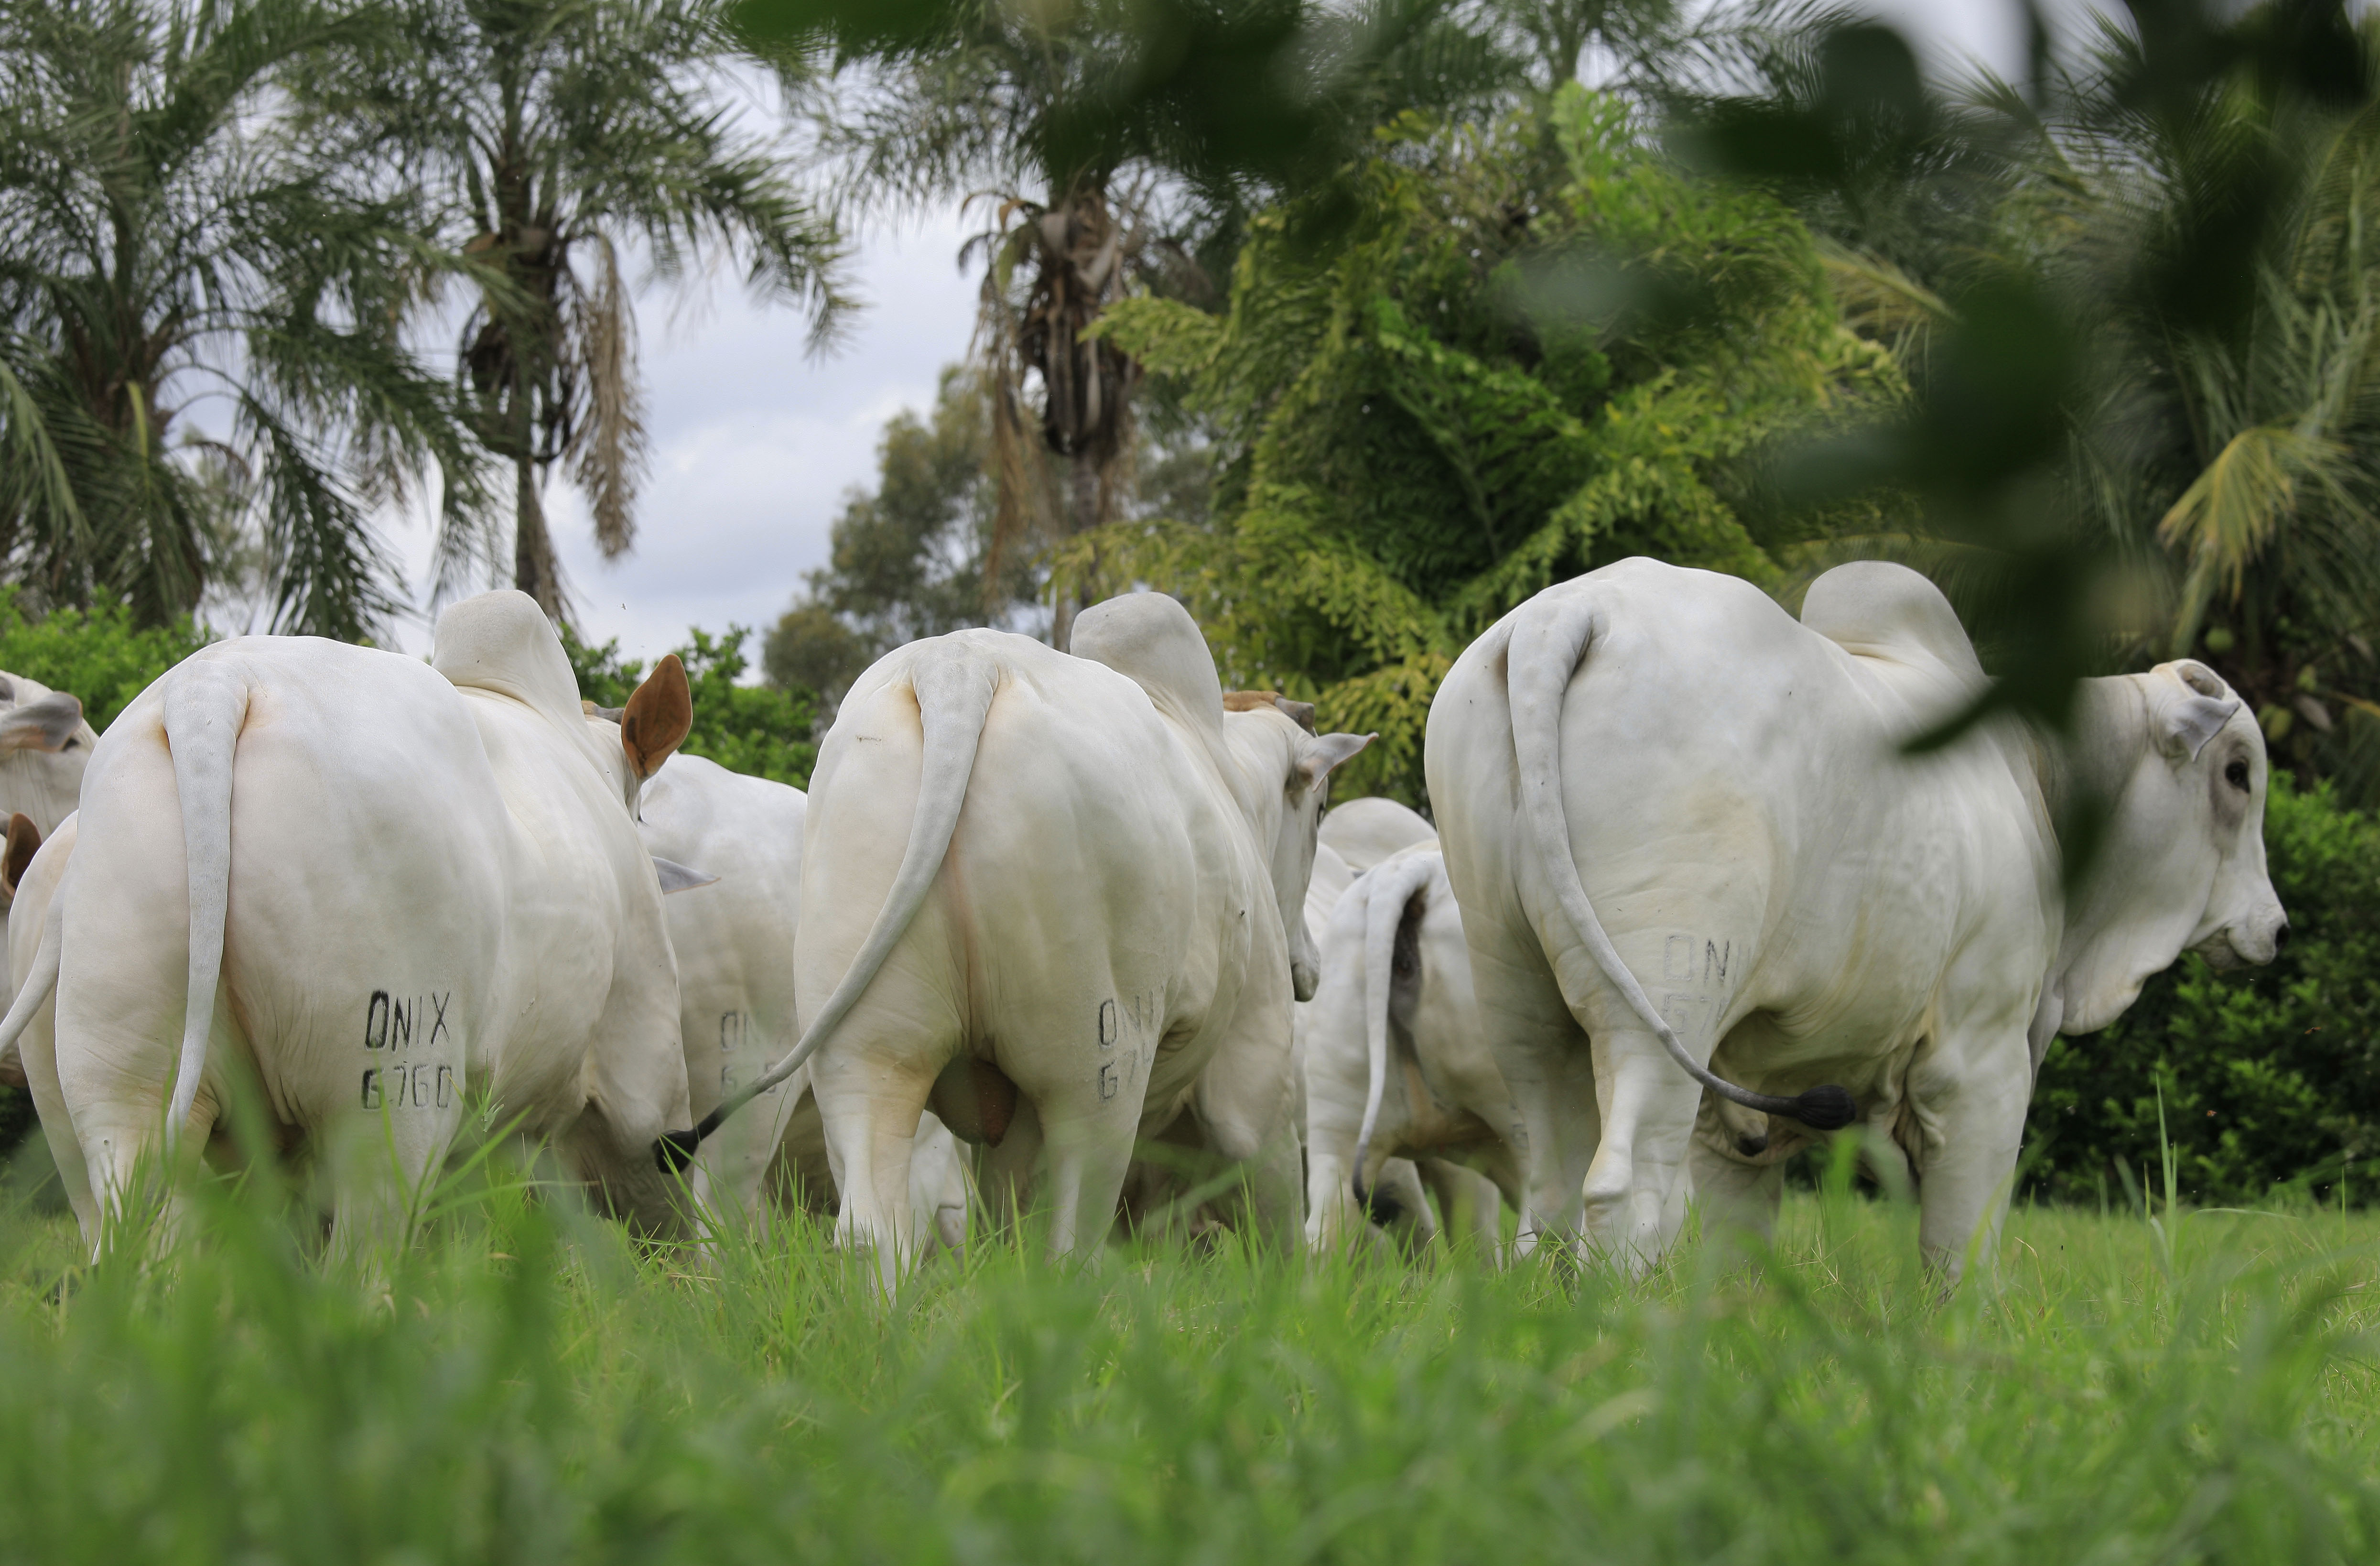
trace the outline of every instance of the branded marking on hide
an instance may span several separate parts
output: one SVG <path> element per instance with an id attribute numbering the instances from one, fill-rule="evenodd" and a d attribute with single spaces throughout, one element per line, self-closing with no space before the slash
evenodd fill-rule
<path id="1" fill-rule="evenodd" d="M 426 1062 L 415 1064 L 364 1068 L 359 1097 L 362 1109 L 446 1109 L 453 1105 L 456 1094 L 454 1069 L 450 1064 Z"/>
<path id="2" fill-rule="evenodd" d="M 730 1058 L 748 1041 L 751 1019 L 749 1014 L 735 1010 L 722 1013 L 719 1021 L 719 1041 L 721 1052 L 720 1082 L 722 1094 L 732 1091 L 738 1084 L 735 1061 Z M 764 1096 L 775 1097 L 781 1094 L 783 1084 L 779 1083 L 764 1090 Z"/>
<path id="3" fill-rule="evenodd" d="M 410 1050 L 418 1026 L 427 1019 L 427 1029 L 422 1040 L 425 1047 L 433 1047 L 449 1030 L 445 1014 L 452 999 L 452 991 L 402 997 L 384 990 L 372 990 L 368 1002 L 363 1043 L 368 1050 Z"/>
<path id="4" fill-rule="evenodd" d="M 1725 981 L 1734 963 L 1731 940 L 1724 942 L 1685 934 L 1672 934 L 1665 941 L 1663 979 L 1670 985 L 1708 987 Z"/>

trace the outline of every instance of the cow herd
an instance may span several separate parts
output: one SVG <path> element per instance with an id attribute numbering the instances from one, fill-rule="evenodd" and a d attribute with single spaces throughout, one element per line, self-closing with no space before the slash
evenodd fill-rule
<path id="1" fill-rule="evenodd" d="M 1989 1244 L 2006 1204 L 2034 1077 L 2051 1036 L 2104 1027 L 2184 948 L 2220 965 L 2270 961 L 2288 926 L 2264 869 L 2262 734 L 2219 677 L 2190 660 L 2084 685 L 2062 734 L 1993 716 L 1930 749 L 1907 745 L 1978 703 L 1988 683 L 1949 603 L 1921 576 L 1886 564 L 1843 566 L 1813 585 L 1798 622 L 1745 582 L 1634 559 L 1548 589 L 1478 637 L 1439 687 L 1425 741 L 1433 823 L 1384 799 L 1325 809 L 1330 779 L 1370 737 L 1317 732 L 1311 707 L 1268 692 L 1226 691 L 1191 616 L 1162 594 L 1125 595 L 1079 615 L 1069 652 L 989 629 L 913 642 L 879 661 L 844 697 L 805 794 L 675 753 L 693 722 L 685 674 L 666 658 L 618 711 L 582 703 L 558 638 L 529 598 L 491 592 L 443 614 L 430 662 L 310 638 L 245 637 L 207 648 L 160 677 L 96 737 L 73 697 L 0 678 L 1 893 L 11 983 L 0 1070 L 22 1073 L 87 1240 L 102 1247 L 132 1193 L 183 1160 L 235 1158 L 234 1100 L 258 1105 L 280 1154 L 318 1169 L 334 1245 L 402 1237 L 469 1125 L 548 1145 L 604 1208 L 654 1236 L 828 1208 L 889 1289 L 928 1250 L 1036 1208 L 1058 1254 L 1099 1245 L 1123 1214 L 1229 1223 L 1277 1250 L 1457 1237 L 1491 1258 L 1549 1244 L 1641 1269 L 1675 1241 L 1689 1200 L 1758 1229 L 1774 1220 L 1784 1160 L 1817 1137 L 1850 1133 L 1917 1191 L 1925 1255 L 1951 1273 Z M 2095 854 L 2060 850 L 2078 821 L 2093 824 Z"/>

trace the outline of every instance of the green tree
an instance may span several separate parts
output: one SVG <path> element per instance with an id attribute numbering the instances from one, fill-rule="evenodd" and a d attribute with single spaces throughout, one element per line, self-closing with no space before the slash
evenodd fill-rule
<path id="1" fill-rule="evenodd" d="M 1900 392 L 1889 358 L 1843 328 L 1808 231 L 1775 199 L 1690 176 L 1642 140 L 1627 101 L 1573 87 L 1485 128 L 1405 122 L 1362 170 L 1359 222 L 1345 245 L 1318 255 L 1293 242 L 1291 212 L 1260 218 L 1220 318 L 1158 298 L 1114 306 L 1102 328 L 1160 373 L 1180 377 L 1221 432 L 1222 477 L 1212 527 L 1160 519 L 1112 525 L 1061 561 L 1087 592 L 1148 580 L 1193 605 L 1232 684 L 1274 686 L 1318 702 L 1330 726 L 1382 733 L 1348 785 L 1419 799 L 1419 745 L 1429 699 L 1456 651 L 1486 624 L 1552 580 L 1631 553 L 1648 553 L 1777 583 L 1798 547 L 1844 521 L 1769 504 L 1757 460 L 1769 442 Z"/>
<path id="2" fill-rule="evenodd" d="M 450 511 L 468 510 L 478 492 L 444 386 L 407 351 L 401 328 L 439 261 L 420 239 L 410 203 L 374 193 L 359 173 L 295 135 L 275 109 L 294 70 L 384 44 L 381 12 L 311 0 L 0 0 L 0 554 L 10 575 L 55 605 L 126 601 L 143 625 L 166 625 L 196 606 L 218 554 L 249 536 L 261 550 L 275 628 L 357 638 L 379 627 L 398 602 L 369 516 L 434 467 Z"/>
<path id="3" fill-rule="evenodd" d="M 102 602 L 86 611 L 62 607 L 36 619 L 27 616 L 19 605 L 21 589 L 0 587 L 0 668 L 78 697 L 93 729 L 103 732 L 124 707 L 167 670 L 206 644 L 210 638 L 186 615 L 160 627 L 140 625 L 123 604 Z"/>
<path id="4" fill-rule="evenodd" d="M 2332 95 L 2274 91 L 2246 65 L 2165 104 L 2127 102 L 2115 86 L 2139 71 L 2138 41 L 2111 33 L 2069 86 L 2031 145 L 2027 176 L 2008 206 L 2010 246 L 2051 244 L 2051 271 L 2074 295 L 2099 301 L 2095 358 L 2107 368 L 2101 438 L 2088 450 L 2088 487 L 2100 523 L 2157 561 L 2159 595 L 2139 634 L 2147 656 L 2204 655 L 2252 704 L 2280 759 L 2310 772 L 2338 772 L 2359 803 L 2380 798 L 2380 671 L 2369 638 L 2380 635 L 2380 97 L 2368 64 L 2380 32 L 2367 24 L 2362 40 L 2340 39 L 2350 65 Z M 2107 274 L 2108 255 L 2173 256 L 2203 230 L 2237 223 L 2242 238 L 2216 273 L 2155 290 L 2126 289 Z M 2231 296 L 2231 308 L 2210 314 L 2206 293 Z M 2289 8 L 2267 4 L 2261 15 L 2278 21 Z"/>
<path id="5" fill-rule="evenodd" d="M 751 631 L 733 625 L 722 637 L 691 627 L 686 644 L 675 649 L 686 672 L 693 697 L 694 724 L 682 748 L 738 772 L 804 787 L 815 762 L 813 704 L 808 693 L 742 683 L 750 666 L 742 649 Z M 613 710 L 623 707 L 647 672 L 645 664 L 619 658 L 616 639 L 595 648 L 582 643 L 565 626 L 562 638 L 584 699 Z"/>
<path id="6" fill-rule="evenodd" d="M 545 473 L 563 462 L 589 502 L 599 546 L 608 559 L 631 549 L 644 449 L 633 310 L 622 251 L 641 247 L 658 277 L 676 282 L 717 255 L 732 261 L 754 293 L 808 308 L 822 342 L 844 305 L 834 279 L 839 249 L 833 228 L 797 194 L 795 164 L 771 138 L 746 132 L 720 102 L 729 42 L 708 0 L 393 0 L 401 26 L 392 47 L 308 83 L 310 122 L 439 203 L 444 238 L 478 266 L 477 297 L 460 342 L 460 388 L 472 431 L 490 456 L 513 469 L 512 581 L 561 620 L 567 602 L 540 495 Z M 450 526 L 441 541 L 442 589 L 457 584 L 486 539 L 480 529 Z"/>
<path id="7" fill-rule="evenodd" d="M 1471 98 L 1506 80 L 1501 58 L 1441 0 L 1374 4 L 1343 10 L 1298 0 L 1093 0 L 1051 7 L 976 0 L 880 8 L 818 0 L 747 0 L 745 24 L 793 54 L 829 47 L 856 91 L 826 109 L 822 144 L 844 159 L 846 199 L 860 212 L 910 212 L 979 196 L 991 202 L 992 225 L 966 247 L 985 265 L 975 350 L 988 402 L 999 508 L 992 560 L 1037 540 L 1075 539 L 1121 515 L 1126 500 L 1139 368 L 1116 340 L 1087 332 L 1104 310 L 1137 287 L 1178 295 L 1202 286 L 1197 253 L 1226 254 L 1250 196 L 1293 177 L 1325 176 L 1379 117 L 1407 104 Z M 1062 649 L 1080 598 L 1059 594 L 1050 634 Z"/>
<path id="8" fill-rule="evenodd" d="M 1857 541 L 1929 566 L 2040 696 L 2087 669 L 2194 654 L 2213 662 L 2254 706 L 2278 761 L 2306 777 L 2334 775 L 2350 801 L 2380 800 L 2380 257 L 2369 236 L 2380 210 L 2380 29 L 2351 32 L 2338 5 L 2267 3 L 2235 13 L 2186 2 L 2141 11 L 2136 32 L 2099 24 L 2077 47 L 2043 50 L 2031 83 L 1979 79 L 1958 103 L 1933 100 L 1900 42 L 1874 25 L 1815 30 L 1772 56 L 1772 99 L 1718 127 L 1734 166 L 1789 198 L 1828 239 L 1830 276 L 1856 327 L 1894 352 L 1928 416 L 1875 431 L 1840 467 L 1855 475 L 1886 468 L 1930 493 L 1917 535 Z M 2054 722 L 2063 698 L 2035 707 Z"/>
<path id="9" fill-rule="evenodd" d="M 1034 593 L 1038 575 L 1021 552 L 1008 551 L 997 560 L 1001 579 L 991 583 L 998 502 L 990 467 L 991 443 L 987 404 L 972 370 L 955 365 L 943 370 L 937 403 L 928 419 L 905 410 L 888 422 L 879 444 L 877 488 L 850 494 L 832 529 L 831 564 L 808 575 L 807 589 L 767 637 L 763 662 L 772 682 L 812 691 L 833 702 L 868 663 L 903 642 L 1016 614 Z"/>

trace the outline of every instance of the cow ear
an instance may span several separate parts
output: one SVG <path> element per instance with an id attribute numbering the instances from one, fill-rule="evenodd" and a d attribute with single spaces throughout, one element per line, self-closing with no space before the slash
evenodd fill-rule
<path id="1" fill-rule="evenodd" d="M 0 908 L 11 904 L 18 884 L 42 844 L 42 834 L 34 822 L 21 812 L 12 814 L 6 830 L 5 853 L 0 853 Z"/>
<path id="2" fill-rule="evenodd" d="M 79 699 L 70 694 L 58 692 L 13 708 L 0 717 L 0 754 L 19 749 L 35 749 L 54 753 L 61 751 L 75 738 L 84 718 Z"/>
<path id="3" fill-rule="evenodd" d="M 2168 703 L 2157 716 L 2161 749 L 2174 761 L 2192 760 L 2241 707 L 2239 698 L 2230 697 L 2216 698 L 2194 693 Z"/>
<path id="4" fill-rule="evenodd" d="M 718 876 L 656 856 L 650 856 L 662 892 L 666 895 L 714 884 L 720 880 Z"/>
<path id="5" fill-rule="evenodd" d="M 681 745 L 690 730 L 692 717 L 690 687 L 677 655 L 666 654 L 633 693 L 620 717 L 623 747 L 631 765 L 640 778 L 650 778 Z"/>
<path id="6" fill-rule="evenodd" d="M 1358 735 L 1341 732 L 1317 735 L 1302 744 L 1294 771 L 1308 789 L 1321 783 L 1332 771 L 1355 756 L 1378 737 L 1377 734 Z"/>

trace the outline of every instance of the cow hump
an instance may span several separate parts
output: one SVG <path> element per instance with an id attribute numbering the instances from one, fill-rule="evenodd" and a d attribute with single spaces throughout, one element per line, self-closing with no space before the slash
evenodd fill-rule
<path id="1" fill-rule="evenodd" d="M 1082 612 L 1074 625 L 1070 649 L 1075 655 L 1099 662 L 1135 681 L 1160 708 L 1220 735 L 1224 712 L 1222 690 L 1211 653 L 1189 611 L 1167 594 L 1146 592 L 1115 597 Z"/>
<path id="2" fill-rule="evenodd" d="M 1927 577 L 1902 565 L 1883 562 L 1858 562 L 1836 567 L 1817 578 L 1807 591 L 1801 615 L 1803 625 L 1858 656 L 1920 667 L 1934 665 L 1963 683 L 1981 682 L 1985 675 L 1970 639 L 1948 600 Z"/>
<path id="3" fill-rule="evenodd" d="M 516 698 L 538 710 L 568 734 L 584 727 L 576 680 L 556 633 L 532 597 L 506 589 L 479 595 L 452 605 L 440 618 L 433 637 L 432 667 L 456 686 L 486 689 Z"/>

